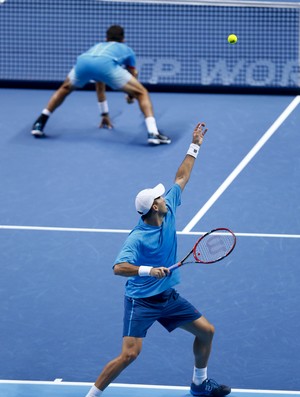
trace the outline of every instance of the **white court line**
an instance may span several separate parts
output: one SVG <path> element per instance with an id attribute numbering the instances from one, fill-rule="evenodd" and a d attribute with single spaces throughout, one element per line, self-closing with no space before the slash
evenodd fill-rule
<path id="1" fill-rule="evenodd" d="M 8 225 L 0 225 L 0 229 L 22 230 L 51 231 L 73 232 L 98 233 L 128 233 L 132 230 L 120 229 L 107 229 L 85 228 L 79 228 L 57 227 L 35 226 L 30 226 Z"/>
<path id="2" fill-rule="evenodd" d="M 51 381 L 36 381 L 14 380 L 0 380 L 0 384 L 19 384 L 42 385 L 67 386 L 91 386 L 94 384 L 91 382 L 67 382 L 63 381 L 59 382 Z M 188 391 L 191 387 L 183 386 L 174 386 L 158 385 L 136 384 L 111 383 L 107 388 L 132 388 L 149 389 L 172 390 L 184 390 Z M 234 389 L 233 387 L 232 392 L 249 393 L 277 394 L 281 395 L 285 394 L 292 395 L 300 395 L 300 391 L 276 390 L 252 389 Z"/>
<path id="3" fill-rule="evenodd" d="M 296 96 L 292 102 L 289 105 L 271 126 L 254 146 L 250 151 L 232 172 L 223 183 L 203 206 L 185 227 L 182 232 L 190 232 L 193 228 L 212 206 L 248 164 L 263 146 L 277 130 L 286 119 L 293 111 L 297 107 L 300 102 L 300 96 Z"/>
<path id="4" fill-rule="evenodd" d="M 0 229 L 7 230 L 16 230 L 39 231 L 48 231 L 71 232 L 94 233 L 115 233 L 128 234 L 132 231 L 129 229 L 107 229 L 85 228 L 71 228 L 57 227 L 35 226 L 30 226 L 8 225 L 0 225 Z M 294 234 L 282 234 L 260 233 L 243 233 L 235 232 L 235 235 L 241 237 L 255 237 L 278 238 L 300 238 L 300 235 Z M 203 235 L 208 231 L 190 232 L 178 231 L 176 233 L 179 235 L 194 236 Z"/>
<path id="5" fill-rule="evenodd" d="M 234 232 L 235 235 L 239 237 L 255 237 L 274 238 L 292 238 L 299 239 L 300 237 L 300 235 L 294 234 L 280 234 L 260 233 L 244 233 Z M 183 232 L 177 231 L 177 234 L 180 235 L 203 235 L 207 232 Z M 219 233 L 214 233 L 217 234 Z"/>
<path id="6" fill-rule="evenodd" d="M 186 226 L 181 232 L 177 232 L 177 234 L 190 235 L 200 235 L 206 232 L 191 232 L 192 229 L 233 181 L 274 133 L 300 102 L 300 96 L 297 96 L 267 131 L 240 163 L 211 197 L 204 205 L 190 222 Z M 32 226 L 6 225 L 0 225 L 0 229 L 25 230 L 50 231 L 77 232 L 106 233 L 124 233 L 128 234 L 131 230 L 123 229 L 107 229 L 85 228 L 74 228 L 54 227 Z M 270 234 L 248 233 L 234 233 L 239 236 L 262 237 L 276 237 L 295 238 L 299 238 L 299 235 L 285 234 Z"/>

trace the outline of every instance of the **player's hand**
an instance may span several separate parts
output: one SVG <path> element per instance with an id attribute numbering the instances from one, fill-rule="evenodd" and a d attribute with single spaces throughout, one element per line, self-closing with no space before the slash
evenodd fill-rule
<path id="1" fill-rule="evenodd" d="M 170 273 L 169 269 L 165 267 L 161 267 L 157 268 L 153 267 L 150 272 L 150 276 L 154 277 L 158 279 L 160 279 L 168 276 Z"/>
<path id="2" fill-rule="evenodd" d="M 134 103 L 135 99 L 133 96 L 129 95 L 127 95 L 126 98 L 127 103 L 130 104 Z"/>
<path id="3" fill-rule="evenodd" d="M 112 123 L 111 123 L 109 115 L 105 115 L 103 116 L 102 117 L 102 118 L 101 122 L 99 126 L 99 128 L 103 128 L 112 129 L 113 127 Z"/>
<path id="4" fill-rule="evenodd" d="M 202 143 L 204 137 L 207 131 L 207 128 L 205 128 L 205 123 L 201 122 L 203 123 L 198 123 L 195 128 L 193 132 L 193 143 L 199 145 L 199 147 Z"/>

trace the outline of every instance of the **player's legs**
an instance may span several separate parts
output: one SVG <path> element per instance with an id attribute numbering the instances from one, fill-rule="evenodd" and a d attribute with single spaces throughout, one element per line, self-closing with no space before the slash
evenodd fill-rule
<path id="1" fill-rule="evenodd" d="M 195 336 L 193 347 L 193 350 L 195 362 L 192 382 L 190 391 L 192 395 L 197 396 L 218 397 L 222 397 L 227 395 L 231 392 L 231 388 L 225 385 L 221 385 L 212 379 L 207 379 L 207 366 L 211 350 L 214 333 L 214 326 L 205 319 L 206 318 L 202 316 L 194 321 L 183 325 L 181 328 L 191 333 Z"/>
<path id="2" fill-rule="evenodd" d="M 62 104 L 65 99 L 75 88 L 68 77 L 67 77 L 63 84 L 59 87 L 59 88 L 52 96 L 49 101 L 47 105 L 47 109 L 52 113 Z"/>
<path id="3" fill-rule="evenodd" d="M 145 121 L 148 132 L 148 143 L 156 145 L 157 144 L 165 143 L 167 144 L 171 143 L 170 138 L 161 134 L 158 130 L 155 119 L 153 110 L 153 106 L 147 89 L 133 76 L 130 79 L 122 88 L 126 93 L 133 97 L 137 99 L 140 109 L 145 117 Z"/>
<path id="4" fill-rule="evenodd" d="M 138 100 L 139 106 L 141 110 L 145 117 L 145 118 L 154 116 L 152 103 L 149 96 L 147 89 L 133 76 L 131 78 L 123 88 L 124 91 Z"/>
<path id="5" fill-rule="evenodd" d="M 38 137 L 42 137 L 45 135 L 43 130 L 48 119 L 50 115 L 54 112 L 56 108 L 60 106 L 68 95 L 75 89 L 75 87 L 68 76 L 65 81 L 51 97 L 48 103 L 46 108 L 43 110 L 41 114 L 34 123 L 31 132 L 33 136 Z"/>
<path id="6" fill-rule="evenodd" d="M 111 361 L 106 365 L 97 379 L 94 386 L 85 397 L 90 397 L 99 395 L 122 371 L 136 359 L 141 351 L 143 338 L 129 337 L 125 336 L 123 339 L 122 350 L 120 355 Z"/>
<path id="7" fill-rule="evenodd" d="M 208 322 L 208 320 L 203 316 L 194 321 L 190 323 L 185 324 L 179 327 L 193 334 L 195 337 L 193 348 L 193 351 L 195 359 L 195 366 L 198 368 L 203 368 L 207 367 L 208 360 L 210 355 L 214 333 L 214 326 Z"/>

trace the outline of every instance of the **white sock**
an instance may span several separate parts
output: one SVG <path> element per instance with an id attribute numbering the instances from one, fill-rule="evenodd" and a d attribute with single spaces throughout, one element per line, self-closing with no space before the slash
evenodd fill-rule
<path id="1" fill-rule="evenodd" d="M 92 387 L 86 395 L 85 397 L 100 397 L 102 393 L 103 392 L 96 387 L 97 386 L 92 386 Z"/>
<path id="2" fill-rule="evenodd" d="M 47 115 L 45 116 L 50 116 L 51 114 L 51 113 L 48 109 L 44 108 L 46 109 L 43 109 L 42 114 Z"/>
<path id="3" fill-rule="evenodd" d="M 160 134 L 159 133 L 157 128 L 156 121 L 154 117 L 146 117 L 145 120 L 146 125 L 148 132 L 148 133 L 152 133 L 156 135 Z"/>
<path id="4" fill-rule="evenodd" d="M 207 378 L 207 367 L 203 368 L 198 368 L 194 367 L 192 382 L 196 385 L 199 385 L 204 382 Z"/>

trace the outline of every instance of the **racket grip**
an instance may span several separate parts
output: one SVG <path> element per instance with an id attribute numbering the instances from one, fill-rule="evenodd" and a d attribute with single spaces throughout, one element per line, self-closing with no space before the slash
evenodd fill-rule
<path id="1" fill-rule="evenodd" d="M 182 264 L 183 263 L 179 262 L 169 267 L 169 271 L 171 272 L 180 267 Z"/>

